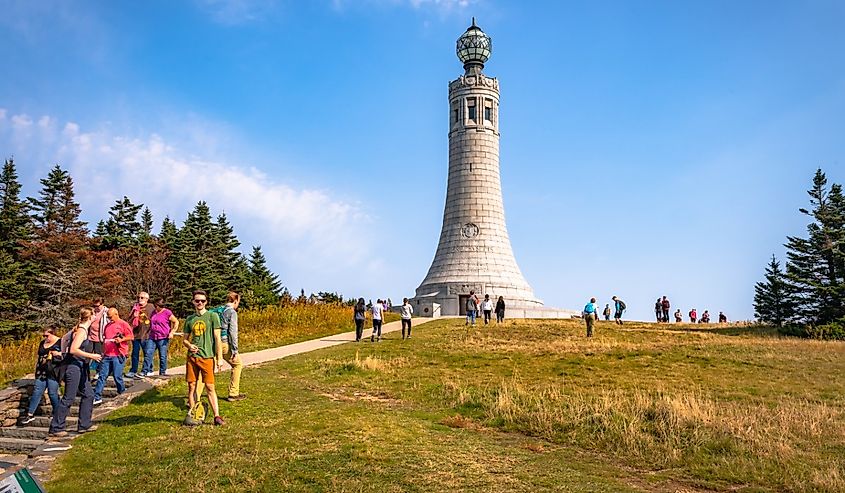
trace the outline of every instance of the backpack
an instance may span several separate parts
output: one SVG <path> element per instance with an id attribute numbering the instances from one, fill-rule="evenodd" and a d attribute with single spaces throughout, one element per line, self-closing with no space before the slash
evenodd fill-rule
<path id="1" fill-rule="evenodd" d="M 467 300 L 466 304 L 466 308 L 469 312 L 476 309 L 475 299 L 474 301 L 473 297 L 469 297 Z"/>
<path id="2" fill-rule="evenodd" d="M 627 308 L 625 302 L 621 300 L 617 300 L 620 308 L 621 310 L 625 310 Z"/>
<path id="3" fill-rule="evenodd" d="M 228 335 L 228 330 L 223 327 L 223 314 L 228 307 L 227 305 L 223 305 L 215 307 L 207 310 L 218 315 L 221 325 L 221 339 L 227 339 Z"/>

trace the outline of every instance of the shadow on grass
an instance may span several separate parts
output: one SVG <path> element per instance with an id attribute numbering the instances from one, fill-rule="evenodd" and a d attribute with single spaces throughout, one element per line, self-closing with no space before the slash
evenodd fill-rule
<path id="1" fill-rule="evenodd" d="M 149 416 L 133 415 L 131 416 L 127 416 L 111 419 L 105 422 L 107 425 L 117 427 L 132 426 L 140 424 L 167 422 L 181 424 L 183 419 L 179 418 L 172 418 L 156 416 Z"/>
<path id="2" fill-rule="evenodd" d="M 664 326 L 660 329 L 678 332 L 705 332 L 719 335 L 730 336 L 746 336 L 769 337 L 784 336 L 778 332 L 777 328 L 768 326 L 757 326 L 751 325 L 747 326 L 735 325 L 724 326 L 710 325 L 706 325 L 701 327 L 680 327 L 676 328 L 669 326 Z"/>
<path id="3" fill-rule="evenodd" d="M 140 405 L 164 402 L 168 402 L 178 409 L 182 410 L 187 409 L 186 396 L 182 395 L 175 396 L 164 393 L 158 388 L 152 388 L 134 399 L 131 403 Z"/>

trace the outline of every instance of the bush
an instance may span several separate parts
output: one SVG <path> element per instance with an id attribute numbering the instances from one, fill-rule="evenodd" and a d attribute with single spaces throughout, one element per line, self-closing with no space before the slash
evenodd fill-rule
<path id="1" fill-rule="evenodd" d="M 845 340 L 845 319 L 841 319 L 830 323 L 821 325 L 814 325 L 810 324 L 804 325 L 791 325 L 782 327 L 778 330 L 782 335 L 821 340 Z"/>

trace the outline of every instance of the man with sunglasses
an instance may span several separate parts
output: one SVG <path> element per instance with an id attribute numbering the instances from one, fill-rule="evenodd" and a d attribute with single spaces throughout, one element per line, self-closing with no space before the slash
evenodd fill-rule
<path id="1" fill-rule="evenodd" d="M 137 303 L 133 306 L 130 317 L 133 334 L 133 349 L 131 357 L 131 367 L 127 377 L 141 379 L 151 374 L 153 369 L 152 354 L 154 346 L 150 340 L 151 318 L 155 312 L 155 308 L 149 301 L 149 294 L 143 291 L 138 294 Z M 141 359 L 141 354 L 143 354 L 142 364 L 140 373 L 138 373 L 139 362 Z"/>
<path id="2" fill-rule="evenodd" d="M 186 365 L 186 379 L 188 386 L 188 397 L 189 411 L 184 423 L 188 426 L 195 426 L 203 423 L 193 418 L 192 412 L 198 403 L 195 393 L 199 376 L 205 386 L 214 416 L 214 425 L 221 426 L 225 424 L 219 413 L 218 401 L 215 388 L 215 372 L 222 370 L 222 354 L 221 323 L 218 315 L 207 310 L 208 300 L 207 293 L 203 290 L 198 290 L 193 293 L 193 302 L 196 313 L 188 317 L 185 323 L 183 345 L 189 350 Z"/>

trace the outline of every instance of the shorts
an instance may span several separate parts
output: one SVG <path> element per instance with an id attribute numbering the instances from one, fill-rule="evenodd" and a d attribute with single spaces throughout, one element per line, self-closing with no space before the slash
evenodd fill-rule
<path id="1" fill-rule="evenodd" d="M 200 376 L 205 384 L 215 384 L 214 373 L 214 358 L 200 358 L 188 356 L 186 364 L 186 381 L 189 383 L 193 383 L 197 382 L 197 377 Z"/>

